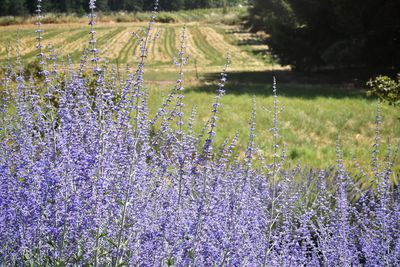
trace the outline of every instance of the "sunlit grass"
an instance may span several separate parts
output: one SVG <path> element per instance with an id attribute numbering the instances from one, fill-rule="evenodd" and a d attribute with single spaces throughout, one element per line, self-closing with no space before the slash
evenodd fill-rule
<path id="1" fill-rule="evenodd" d="M 279 103 L 282 108 L 279 114 L 280 143 L 281 147 L 285 144 L 288 163 L 306 165 L 313 168 L 323 168 L 335 165 L 336 161 L 336 144 L 339 140 L 343 150 L 345 162 L 349 169 L 355 169 L 354 157 L 368 172 L 370 168 L 372 146 L 375 135 L 375 121 L 378 104 L 375 100 L 366 98 L 362 92 L 356 95 L 350 92 L 345 96 L 346 90 L 338 86 L 278 84 Z M 232 92 L 228 82 L 227 93 L 222 99 L 222 108 L 219 114 L 216 143 L 221 145 L 225 138 L 232 139 L 237 131 L 240 131 L 238 151 L 244 151 L 248 140 L 250 118 L 252 107 L 252 98 L 256 96 L 256 143 L 258 147 L 258 153 L 268 159 L 272 159 L 272 135 L 270 130 L 273 124 L 272 119 L 273 101 L 271 84 L 255 84 L 247 86 L 248 92 L 238 93 L 238 87 L 247 87 L 244 85 L 232 85 Z M 185 112 L 188 117 L 192 107 L 196 106 L 198 110 L 196 128 L 199 132 L 210 116 L 211 106 L 214 97 L 213 86 L 193 86 L 188 86 L 185 95 Z M 400 123 L 396 109 L 386 105 L 381 105 L 383 119 L 380 131 L 382 144 L 381 149 L 382 158 L 386 157 L 387 147 L 389 143 L 395 146 L 400 142 Z M 172 84 L 163 84 L 151 85 L 150 103 L 152 110 L 156 110 L 161 100 L 169 91 Z M 316 91 L 320 91 L 320 95 L 311 95 Z M 326 90 L 328 96 L 322 96 Z M 297 95 L 292 94 L 297 91 Z"/>
<path id="2" fill-rule="evenodd" d="M 264 45 L 253 46 L 239 45 L 243 37 L 256 39 L 257 37 L 238 32 L 238 26 L 229 26 L 222 24 L 209 24 L 208 22 L 196 23 L 187 23 L 187 55 L 190 59 L 186 69 L 190 71 L 196 71 L 200 73 L 216 72 L 220 70 L 226 59 L 226 53 L 230 50 L 231 58 L 231 69 L 239 70 L 262 71 L 272 68 L 270 62 L 254 54 L 253 49 L 265 49 Z M 96 45 L 103 60 L 117 64 L 122 68 L 127 64 L 131 66 L 136 65 L 139 45 L 138 41 L 132 36 L 132 32 L 141 33 L 146 24 L 142 22 L 120 23 L 99 22 L 96 28 Z M 51 44 L 61 59 L 69 55 L 75 65 L 79 64 L 83 51 L 88 45 L 88 31 L 79 23 L 43 25 L 44 32 L 42 43 L 45 48 Z M 173 72 L 176 70 L 170 66 L 179 49 L 179 41 L 184 23 L 176 23 L 162 24 L 158 23 L 155 27 L 159 35 L 150 46 L 147 61 L 152 70 L 159 69 L 163 72 Z M 34 35 L 35 25 L 14 25 L 0 28 L 3 34 L 0 38 L 0 59 L 5 60 L 7 56 L 7 46 L 11 45 L 9 56 L 14 61 L 18 54 L 16 46 L 10 44 L 18 44 L 18 51 L 25 63 L 37 60 L 35 48 L 36 41 Z"/>

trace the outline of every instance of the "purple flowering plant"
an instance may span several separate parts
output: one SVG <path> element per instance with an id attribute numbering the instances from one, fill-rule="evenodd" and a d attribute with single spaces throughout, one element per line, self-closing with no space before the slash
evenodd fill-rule
<path id="1" fill-rule="evenodd" d="M 274 142 L 272 163 L 262 158 L 260 163 L 253 165 L 253 156 L 257 153 L 255 115 L 255 100 L 250 122 L 250 132 L 244 160 L 234 153 L 239 134 L 219 147 L 214 146 L 221 99 L 225 92 L 229 54 L 218 85 L 215 102 L 211 104 L 210 119 L 199 134 L 194 131 L 196 108 L 188 115 L 184 113 L 184 66 L 187 60 L 184 27 L 175 63 L 179 69 L 176 83 L 154 116 L 150 116 L 148 104 L 149 95 L 144 85 L 144 74 L 149 45 L 157 36 L 153 28 L 158 9 L 157 0 L 147 27 L 142 34 L 133 34 L 140 45 L 140 55 L 135 72 L 127 72 L 125 81 L 120 82 L 115 67 L 101 61 L 95 38 L 95 0 L 89 1 L 89 48 L 83 52 L 79 66 L 75 67 L 69 60 L 62 69 L 52 48 L 48 54 L 42 46 L 41 0 L 37 0 L 37 50 L 41 68 L 40 77 L 26 77 L 19 59 L 14 66 L 9 59 L 1 84 L 0 135 L 0 266 L 400 266 L 400 190 L 390 182 L 400 146 L 389 148 L 384 162 L 378 160 L 380 113 L 378 108 L 375 140 L 372 153 L 372 178 L 361 169 L 359 175 L 375 184 L 377 188 L 363 189 L 353 181 L 354 175 L 348 172 L 343 163 L 340 141 L 337 146 L 337 163 L 334 169 L 311 170 L 299 167 L 286 168 L 285 148 L 279 148 L 279 106 L 275 79 L 273 85 L 274 101 L 272 133 Z"/>

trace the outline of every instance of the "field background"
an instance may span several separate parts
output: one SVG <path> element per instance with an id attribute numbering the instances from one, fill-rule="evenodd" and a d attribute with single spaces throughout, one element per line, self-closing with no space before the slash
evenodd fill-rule
<path id="1" fill-rule="evenodd" d="M 186 12 L 164 13 L 160 15 L 173 23 L 157 23 L 155 27 L 160 36 L 151 46 L 147 61 L 146 73 L 147 85 L 150 91 L 150 103 L 153 113 L 160 104 L 162 99 L 174 86 L 178 71 L 173 62 L 173 58 L 177 56 L 181 31 L 184 23 L 187 27 L 187 49 L 188 63 L 185 67 L 185 113 L 189 114 L 192 106 L 197 106 L 198 111 L 196 129 L 200 130 L 209 117 L 218 79 L 218 73 L 222 70 L 227 50 L 231 55 L 226 95 L 222 100 L 222 109 L 219 116 L 217 135 L 217 143 L 221 144 L 225 138 L 232 138 L 238 129 L 241 133 L 238 151 L 243 151 L 246 145 L 253 97 L 256 96 L 256 137 L 259 153 L 269 158 L 272 153 L 272 135 L 269 129 L 272 127 L 272 77 L 276 76 L 278 83 L 278 91 L 280 104 L 283 108 L 279 116 L 280 142 L 286 144 L 288 164 L 306 164 L 314 168 L 321 168 L 335 164 L 335 146 L 338 136 L 343 147 L 345 160 L 350 169 L 354 168 L 353 156 L 357 159 L 365 169 L 369 170 L 372 146 L 375 132 L 375 118 L 377 103 L 374 99 L 366 98 L 366 90 L 363 82 L 348 82 L 345 73 L 338 74 L 338 79 L 322 75 L 316 77 L 292 73 L 287 67 L 278 65 L 268 53 L 267 48 L 261 41 L 262 35 L 251 34 L 235 24 L 243 10 L 236 8 L 223 15 L 219 9 Z M 127 66 L 133 68 L 137 59 L 138 44 L 130 32 L 140 32 L 146 25 L 144 15 L 117 14 L 112 16 L 99 16 L 96 28 L 97 47 L 101 52 L 102 60 L 115 64 L 122 73 Z M 43 25 L 43 44 L 53 44 L 61 61 L 69 55 L 75 64 L 79 64 L 79 60 L 83 50 L 88 43 L 88 28 L 86 19 L 65 17 L 53 20 L 57 23 Z M 11 46 L 10 57 L 11 61 L 16 61 L 17 47 L 25 64 L 35 60 L 35 27 L 32 19 L 24 19 L 20 24 L 0 27 L 0 58 L 2 66 L 6 65 L 7 45 Z M 400 126 L 398 110 L 383 103 L 382 108 L 383 122 L 381 130 L 382 153 L 390 142 L 395 145 L 400 141 Z"/>
<path id="2" fill-rule="evenodd" d="M 201 9 L 193 11 L 160 13 L 167 20 L 172 19 L 173 23 L 157 23 L 155 30 L 159 36 L 150 47 L 150 51 L 147 60 L 148 71 L 158 73 L 149 79 L 158 80 L 165 78 L 159 72 L 167 73 L 175 71 L 172 67 L 173 58 L 176 57 L 183 25 L 187 26 L 187 55 L 190 59 L 185 71 L 201 74 L 220 71 L 226 60 L 226 52 L 229 51 L 231 55 L 230 71 L 262 71 L 271 69 L 271 61 L 266 53 L 268 47 L 262 44 L 257 35 L 248 33 L 235 24 L 239 21 L 239 17 L 245 9 L 231 8 L 229 14 L 222 14 L 222 9 Z M 139 50 L 138 43 L 132 35 L 132 31 L 140 34 L 147 24 L 148 15 L 140 13 L 132 16 L 129 23 L 129 14 L 123 13 L 98 17 L 96 28 L 97 47 L 101 52 L 101 57 L 105 60 L 120 66 L 131 65 L 135 64 Z M 69 55 L 75 63 L 79 62 L 84 47 L 88 45 L 88 33 L 87 20 L 71 16 L 64 17 L 48 15 L 47 20 L 54 23 L 41 26 L 45 31 L 43 35 L 44 44 L 53 45 L 58 53 L 64 56 Z M 6 49 L 8 44 L 15 44 L 19 38 L 19 49 L 24 61 L 33 61 L 37 53 L 35 47 L 35 33 L 34 18 L 28 18 L 17 24 L 1 27 L 0 46 L 0 59 L 6 59 Z M 15 60 L 16 54 L 16 46 L 12 45 L 13 50 L 9 57 Z"/>

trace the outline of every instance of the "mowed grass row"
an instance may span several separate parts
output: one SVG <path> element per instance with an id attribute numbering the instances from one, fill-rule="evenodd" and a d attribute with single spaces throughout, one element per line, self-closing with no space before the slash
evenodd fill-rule
<path id="1" fill-rule="evenodd" d="M 248 51 L 248 47 L 235 45 L 240 41 L 238 36 L 231 33 L 234 26 L 190 23 L 186 29 L 187 55 L 189 59 L 187 67 L 188 71 L 206 72 L 219 71 L 226 61 L 226 53 L 230 52 L 231 69 L 240 70 L 263 70 L 269 67 L 265 60 L 258 58 Z M 134 65 L 139 54 L 139 42 L 133 37 L 132 32 L 141 33 L 146 24 L 142 23 L 120 23 L 116 24 L 108 23 L 99 23 L 96 27 L 97 47 L 100 51 L 103 59 L 119 65 Z M 44 25 L 43 45 L 54 45 L 56 53 L 62 56 L 69 55 L 77 65 L 84 49 L 88 46 L 89 30 L 80 24 L 70 24 L 61 26 L 57 25 Z M 169 72 L 173 63 L 173 58 L 177 56 L 179 50 L 182 31 L 184 24 L 178 23 L 176 24 L 157 24 L 156 29 L 159 33 L 158 37 L 151 43 L 147 61 L 149 66 L 154 70 L 165 72 Z M 1 27 L 0 46 L 0 59 L 5 60 L 7 56 L 7 45 L 19 43 L 19 49 L 22 59 L 26 62 L 34 61 L 36 56 L 34 26 L 26 25 L 18 26 Z M 14 45 L 10 55 L 11 59 L 15 60 L 17 53 Z"/>

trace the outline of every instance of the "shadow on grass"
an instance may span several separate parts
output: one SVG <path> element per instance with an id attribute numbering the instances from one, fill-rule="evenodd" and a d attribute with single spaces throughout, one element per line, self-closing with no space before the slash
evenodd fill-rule
<path id="1" fill-rule="evenodd" d="M 276 77 L 277 82 L 278 94 L 282 96 L 305 98 L 327 97 L 338 98 L 367 98 L 366 91 L 366 82 L 369 78 L 374 76 L 374 74 L 366 70 L 356 72 L 343 70 L 337 71 L 323 71 L 306 74 L 287 70 L 280 70 L 276 71 L 252 72 L 238 72 L 228 73 L 228 80 L 226 86 L 227 94 L 244 94 L 265 95 L 267 96 L 272 94 L 272 85 L 273 77 Z M 216 89 L 216 83 L 219 79 L 220 73 L 208 73 L 203 76 L 205 85 L 196 86 L 188 89 L 192 91 L 213 93 Z"/>

